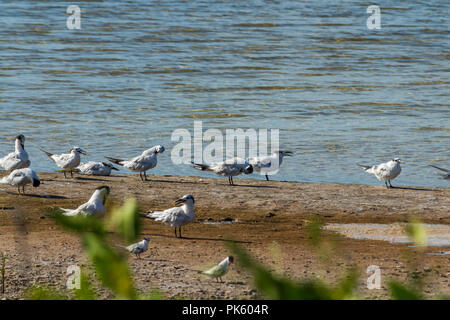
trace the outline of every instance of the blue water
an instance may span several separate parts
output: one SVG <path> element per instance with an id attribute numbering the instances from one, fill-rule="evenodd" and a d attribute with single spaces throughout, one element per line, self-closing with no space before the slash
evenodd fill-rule
<path id="1" fill-rule="evenodd" d="M 130 157 L 158 143 L 167 148 L 153 174 L 212 175 L 194 170 L 186 165 L 173 165 L 170 159 L 170 151 L 176 143 L 171 141 L 171 133 L 178 128 L 192 129 L 194 120 L 202 120 L 204 129 L 263 128 L 280 128 L 280 148 L 295 151 L 295 157 L 287 158 L 275 179 L 318 182 L 380 184 L 375 178 L 363 172 L 355 163 L 377 164 L 398 156 L 405 161 L 403 171 L 394 184 L 417 186 L 449 186 L 429 164 L 449 167 L 450 110 L 449 105 L 449 1 L 376 2 L 381 8 L 381 30 L 368 30 L 366 24 L 368 3 L 363 1 L 341 1 L 331 4 L 327 1 L 81 1 L 76 3 L 55 1 L 0 1 L 0 156 L 12 151 L 13 137 L 20 132 L 28 138 L 26 143 L 35 171 L 52 171 L 57 169 L 36 146 L 58 153 L 77 145 L 91 153 L 85 160 L 104 160 L 102 156 Z M 81 30 L 69 30 L 66 26 L 66 7 L 77 3 L 81 8 Z"/>

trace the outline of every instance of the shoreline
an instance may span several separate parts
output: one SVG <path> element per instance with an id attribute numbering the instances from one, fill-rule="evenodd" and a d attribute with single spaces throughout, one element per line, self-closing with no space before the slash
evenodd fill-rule
<path id="1" fill-rule="evenodd" d="M 406 279 L 408 268 L 405 256 L 407 245 L 374 240 L 358 240 L 337 236 L 337 242 L 340 248 L 331 266 L 322 262 L 309 244 L 305 226 L 312 217 L 320 216 L 324 223 L 384 223 L 406 222 L 413 214 L 425 223 L 450 225 L 450 188 L 436 188 L 410 187 L 389 189 L 379 186 L 270 181 L 240 178 L 235 179 L 236 186 L 229 186 L 226 178 L 207 178 L 196 176 L 148 175 L 151 181 L 141 182 L 138 175 L 119 175 L 100 177 L 76 175 L 74 179 L 64 179 L 63 173 L 51 173 L 37 173 L 43 183 L 37 188 L 27 187 L 25 196 L 19 196 L 13 186 L 0 185 L 0 250 L 8 254 L 6 294 L 0 298 L 16 299 L 23 298 L 25 288 L 34 283 L 49 283 L 64 291 L 67 266 L 71 264 L 89 265 L 77 237 L 57 227 L 52 220 L 45 216 L 45 209 L 49 207 L 73 208 L 87 201 L 96 187 L 107 184 L 111 189 L 109 205 L 120 205 L 128 196 L 134 196 L 138 201 L 141 211 L 170 208 L 178 197 L 191 192 L 195 198 L 196 221 L 183 228 L 183 239 L 174 238 L 172 228 L 147 219 L 143 222 L 142 235 L 149 235 L 152 239 L 142 261 L 130 256 L 129 261 L 138 289 L 159 288 L 167 298 L 220 299 L 261 299 L 253 289 L 251 278 L 236 264 L 224 279 L 226 283 L 218 284 L 213 280 L 198 275 L 197 271 L 222 260 L 228 254 L 225 239 L 238 240 L 259 260 L 272 269 L 295 279 L 318 277 L 334 284 L 350 266 L 357 265 L 361 273 L 358 290 L 362 298 L 372 299 L 389 298 L 384 280 L 380 290 L 368 290 L 365 286 L 365 272 L 368 265 L 380 265 L 384 278 Z M 426 247 L 422 255 L 421 268 L 433 271 L 426 288 L 427 295 L 450 292 L 449 255 L 424 255 L 436 251 L 436 247 Z M 101 291 L 101 299 L 111 298 L 107 291 Z M 439 247 L 441 251 L 450 250 L 450 247 Z M 336 233 L 326 232 L 327 236 L 334 237 Z"/>

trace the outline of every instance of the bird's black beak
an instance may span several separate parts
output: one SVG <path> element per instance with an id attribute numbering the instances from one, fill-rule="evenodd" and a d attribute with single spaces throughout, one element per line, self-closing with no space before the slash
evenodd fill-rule
<path id="1" fill-rule="evenodd" d="M 293 154 L 293 152 L 291 151 L 285 151 L 284 154 L 285 152 L 285 156 L 292 156 Z"/>
<path id="2" fill-rule="evenodd" d="M 175 202 L 175 205 L 178 205 L 186 202 L 186 200 L 181 198 L 179 200 L 178 198 Z"/>
<path id="3" fill-rule="evenodd" d="M 88 155 L 89 154 L 85 151 L 81 149 L 80 148 L 79 153 L 80 153 L 84 155 Z"/>
<path id="4" fill-rule="evenodd" d="M 119 169 L 113 166 L 111 166 L 111 170 L 120 171 Z"/>
<path id="5" fill-rule="evenodd" d="M 38 187 L 40 184 L 40 180 L 37 180 L 33 179 L 33 184 L 32 182 L 33 187 Z"/>

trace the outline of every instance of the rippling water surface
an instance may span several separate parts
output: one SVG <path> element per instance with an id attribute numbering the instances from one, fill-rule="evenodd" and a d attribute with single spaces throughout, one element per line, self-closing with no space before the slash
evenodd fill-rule
<path id="1" fill-rule="evenodd" d="M 276 179 L 321 182 L 379 184 L 374 178 L 364 173 L 355 163 L 379 163 L 398 155 L 407 163 L 396 183 L 404 185 L 449 186 L 428 163 L 449 167 L 450 110 L 449 105 L 449 34 L 448 15 L 450 4 L 446 1 L 376 2 L 381 8 L 381 30 L 368 30 L 366 24 L 368 3 L 363 1 L 342 1 L 331 4 L 326 1 L 80 1 L 82 30 L 68 30 L 66 9 L 71 3 L 56 1 L 0 1 L 1 22 L 0 31 L 0 150 L 2 155 L 12 150 L 12 138 L 19 132 L 25 133 L 33 168 L 37 170 L 55 170 L 54 166 L 36 146 L 41 146 L 54 152 L 65 151 L 76 144 L 89 151 L 91 160 L 101 160 L 104 155 L 128 157 L 156 144 L 163 144 L 167 150 L 160 159 L 168 166 L 159 165 L 152 173 L 163 174 L 202 175 L 187 165 L 175 165 L 170 162 L 171 134 L 177 128 L 186 128 L 192 131 L 194 120 L 203 120 L 203 128 L 279 128 L 281 148 L 295 151 L 295 157 L 287 158 Z"/>

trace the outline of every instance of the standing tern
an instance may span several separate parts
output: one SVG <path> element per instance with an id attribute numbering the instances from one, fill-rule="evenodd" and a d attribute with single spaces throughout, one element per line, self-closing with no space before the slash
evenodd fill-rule
<path id="1" fill-rule="evenodd" d="M 430 165 L 430 166 L 435 168 L 444 172 L 446 172 L 446 174 L 443 174 L 444 179 L 450 179 L 450 170 L 439 167 L 434 165 Z"/>
<path id="2" fill-rule="evenodd" d="M 164 152 L 165 148 L 160 145 L 158 145 L 144 151 L 141 155 L 134 158 L 130 160 L 123 160 L 116 158 L 106 157 L 109 161 L 127 168 L 134 172 L 139 172 L 142 181 L 148 181 L 146 171 L 153 168 L 157 165 L 157 155 Z"/>
<path id="3" fill-rule="evenodd" d="M 293 153 L 290 151 L 285 151 L 279 150 L 281 151 L 276 151 L 272 153 L 272 154 L 268 156 L 264 156 L 248 158 L 247 160 L 253 167 L 256 172 L 264 173 L 267 181 L 269 181 L 268 174 L 275 173 L 277 172 L 282 163 L 284 156 L 292 156 Z"/>
<path id="4" fill-rule="evenodd" d="M 194 203 L 195 201 L 193 195 L 188 194 L 175 201 L 175 205 L 184 204 L 178 207 L 178 206 L 162 211 L 150 211 L 145 214 L 141 214 L 141 216 L 161 222 L 175 228 L 175 235 L 177 238 L 177 226 L 179 229 L 179 238 L 182 238 L 181 229 L 182 226 L 189 223 L 194 220 L 195 216 L 194 209 Z"/>
<path id="5" fill-rule="evenodd" d="M 199 170 L 215 172 L 216 174 L 224 176 L 228 176 L 229 184 L 234 186 L 233 177 L 241 174 L 242 173 L 247 174 L 251 174 L 253 171 L 253 166 L 246 160 L 241 158 L 235 157 L 227 160 L 209 165 L 203 164 L 199 164 L 192 162 L 194 168 Z"/>
<path id="6" fill-rule="evenodd" d="M 17 186 L 19 195 L 21 186 L 23 194 L 25 194 L 25 185 L 30 184 L 34 187 L 38 187 L 40 184 L 40 180 L 37 175 L 35 171 L 29 168 L 24 168 L 20 169 L 16 169 L 11 172 L 8 176 L 3 177 L 0 181 L 0 183 L 4 184 L 8 184 L 13 186 Z"/>
<path id="7" fill-rule="evenodd" d="M 73 170 L 80 165 L 80 154 L 87 155 L 86 151 L 85 151 L 80 148 L 75 146 L 70 151 L 70 153 L 66 154 L 59 154 L 61 155 L 52 154 L 42 149 L 41 150 L 53 161 L 54 161 L 57 166 L 64 170 L 64 174 L 65 178 L 67 178 L 66 174 L 66 170 L 70 170 L 71 176 L 73 179 Z"/>
<path id="8" fill-rule="evenodd" d="M 4 168 L 4 169 L 8 171 L 12 171 L 16 169 L 27 168 L 30 166 L 30 162 L 28 154 L 25 150 L 24 144 L 25 142 L 25 136 L 21 134 L 15 138 L 15 151 L 0 159 L 0 166 Z"/>
<path id="9" fill-rule="evenodd" d="M 100 217 L 104 216 L 106 212 L 105 203 L 108 196 L 110 192 L 110 188 L 107 186 L 102 186 L 97 188 L 89 200 L 89 201 L 81 205 L 76 209 L 69 209 L 59 208 L 64 211 L 63 215 L 70 216 L 82 215 L 85 216 L 96 216 Z"/>
<path id="10" fill-rule="evenodd" d="M 376 178 L 381 181 L 385 181 L 386 188 L 392 188 L 391 180 L 395 179 L 401 172 L 401 168 L 400 164 L 403 163 L 399 158 L 395 158 L 387 162 L 373 166 L 369 166 L 358 164 L 360 166 L 368 173 L 375 175 Z"/>
<path id="11" fill-rule="evenodd" d="M 82 163 L 75 169 L 80 173 L 85 175 L 104 176 L 110 176 L 112 170 L 120 171 L 119 170 L 119 169 L 108 163 L 104 162 L 97 162 L 91 161 L 86 163 Z"/>
<path id="12" fill-rule="evenodd" d="M 212 278 L 216 278 L 216 280 L 222 282 L 222 278 L 221 277 L 225 275 L 229 270 L 229 266 L 234 262 L 234 260 L 233 256 L 228 256 L 222 261 L 217 265 L 213 267 L 212 268 L 202 272 L 204 274 Z"/>
<path id="13" fill-rule="evenodd" d="M 135 254 L 138 259 L 140 259 L 140 254 L 146 251 L 147 251 L 150 239 L 149 237 L 145 237 L 142 241 L 132 244 L 128 246 L 116 246 L 119 248 L 124 249 L 131 253 Z"/>

